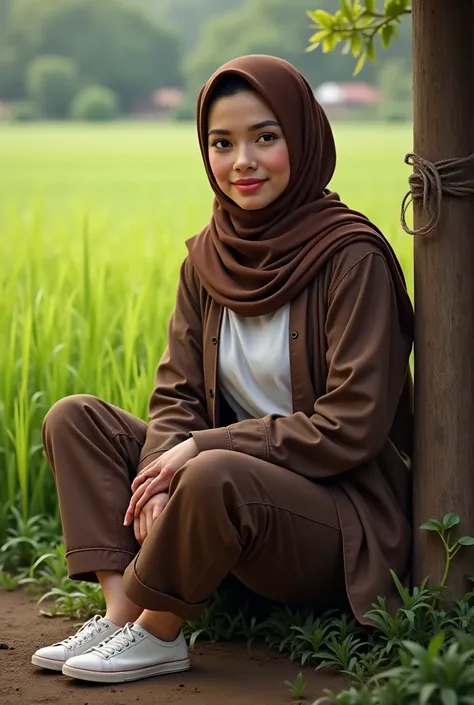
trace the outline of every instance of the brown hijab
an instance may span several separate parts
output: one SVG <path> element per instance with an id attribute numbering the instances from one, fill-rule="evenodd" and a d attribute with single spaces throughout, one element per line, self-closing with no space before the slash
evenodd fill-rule
<path id="1" fill-rule="evenodd" d="M 350 209 L 340 201 L 338 194 L 328 191 L 327 187 L 334 173 L 336 158 L 334 138 L 325 113 L 316 100 L 309 84 L 294 66 L 282 59 L 265 55 L 251 55 L 232 60 L 218 69 L 201 90 L 198 100 L 197 120 L 200 148 L 209 180 L 215 195 L 212 220 L 202 232 L 186 242 L 190 258 L 205 289 L 216 302 L 243 316 L 257 316 L 273 312 L 292 300 L 316 277 L 320 269 L 336 251 L 351 242 L 362 240 L 375 244 L 385 252 L 392 274 L 400 305 L 406 316 L 411 319 L 411 304 L 407 294 L 402 270 L 392 249 L 379 230 L 364 215 Z M 291 173 L 289 184 L 279 198 L 263 209 L 250 211 L 242 209 L 220 191 L 209 164 L 207 119 L 210 100 L 217 82 L 229 74 L 236 74 L 246 79 L 272 110 L 280 123 L 288 145 Z"/>

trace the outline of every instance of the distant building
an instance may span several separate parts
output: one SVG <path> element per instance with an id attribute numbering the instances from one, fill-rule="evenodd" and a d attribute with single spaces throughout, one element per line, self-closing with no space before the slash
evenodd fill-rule
<path id="1" fill-rule="evenodd" d="M 166 87 L 158 89 L 151 94 L 149 98 L 135 103 L 131 112 L 131 116 L 137 118 L 151 119 L 166 118 L 170 117 L 182 103 L 184 98 L 184 93 L 181 89 L 173 87 Z"/>
<path id="2" fill-rule="evenodd" d="M 324 82 L 318 86 L 314 92 L 316 98 L 323 107 L 330 118 L 335 119 L 346 119 L 352 117 L 367 117 L 370 112 L 381 104 L 382 98 L 381 92 L 373 86 L 364 82 Z"/>

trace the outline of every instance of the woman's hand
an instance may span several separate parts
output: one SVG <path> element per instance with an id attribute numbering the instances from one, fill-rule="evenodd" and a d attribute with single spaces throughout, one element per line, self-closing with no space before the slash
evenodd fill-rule
<path id="1" fill-rule="evenodd" d="M 124 526 L 130 525 L 135 517 L 137 517 L 144 506 L 153 495 L 168 491 L 173 475 L 190 460 L 198 455 L 198 450 L 194 439 L 190 438 L 166 452 L 142 471 L 134 480 L 131 487 L 133 494 L 124 519 Z"/>
<path id="2" fill-rule="evenodd" d="M 141 545 L 151 530 L 153 525 L 169 501 L 169 494 L 162 492 L 151 497 L 143 507 L 139 515 L 134 518 L 134 532 L 137 540 Z"/>

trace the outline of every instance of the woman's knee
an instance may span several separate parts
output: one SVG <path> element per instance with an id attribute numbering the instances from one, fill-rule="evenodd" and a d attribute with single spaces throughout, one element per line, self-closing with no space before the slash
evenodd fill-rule
<path id="1" fill-rule="evenodd" d="M 98 398 L 92 395 L 84 394 L 73 394 L 56 401 L 46 414 L 43 421 L 43 436 L 46 437 L 56 433 L 59 429 L 62 433 L 64 429 L 72 424 L 76 426 L 81 424 L 82 420 L 86 418 L 90 409 L 97 407 L 100 402 Z"/>
<path id="2" fill-rule="evenodd" d="M 234 466 L 235 464 L 229 456 L 235 455 L 229 451 L 223 450 L 208 450 L 202 452 L 183 466 L 175 475 L 172 482 L 171 489 L 173 491 L 178 487 L 182 490 L 188 491 L 194 495 L 203 497 L 222 491 L 222 487 L 226 484 L 234 473 Z"/>

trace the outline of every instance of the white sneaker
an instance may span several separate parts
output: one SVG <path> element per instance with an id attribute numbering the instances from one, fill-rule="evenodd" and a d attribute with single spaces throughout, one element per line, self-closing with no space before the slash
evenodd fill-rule
<path id="1" fill-rule="evenodd" d="M 165 642 L 153 636 L 138 624 L 129 623 L 99 645 L 92 648 L 86 653 L 70 658 L 64 665 L 62 671 L 65 675 L 82 680 L 112 683 L 131 681 L 153 676 L 178 672 L 188 670 L 190 666 L 187 644 L 182 633 L 174 642 Z"/>
<path id="2" fill-rule="evenodd" d="M 78 656 L 92 647 L 97 645 L 117 631 L 119 627 L 98 615 L 84 623 L 82 627 L 73 635 L 60 642 L 52 644 L 51 646 L 41 648 L 34 653 L 31 660 L 33 665 L 52 670 L 61 671 L 64 664 L 68 659 L 74 656 Z"/>

